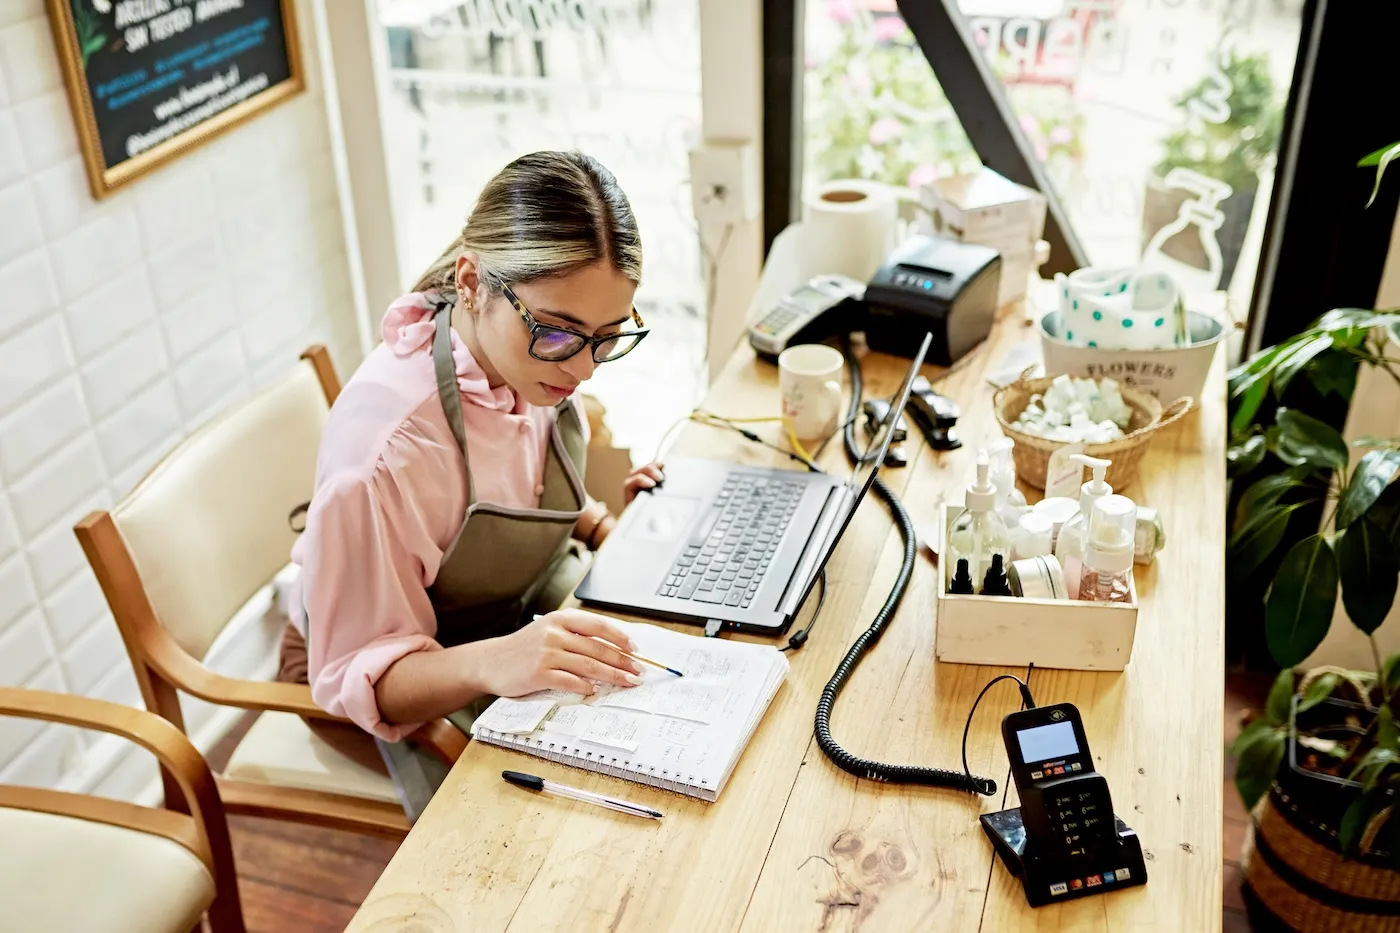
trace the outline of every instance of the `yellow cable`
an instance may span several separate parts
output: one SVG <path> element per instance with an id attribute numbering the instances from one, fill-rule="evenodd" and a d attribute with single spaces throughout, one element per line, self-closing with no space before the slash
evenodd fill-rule
<path id="1" fill-rule="evenodd" d="M 814 464 L 814 459 L 797 438 L 794 426 L 790 419 L 783 416 L 749 417 L 741 418 L 729 418 L 717 415 L 702 410 L 698 410 L 691 415 L 692 420 L 702 423 L 723 425 L 724 423 L 735 424 L 768 423 L 779 422 L 784 426 L 787 438 L 795 453 L 806 463 L 810 465 Z"/>

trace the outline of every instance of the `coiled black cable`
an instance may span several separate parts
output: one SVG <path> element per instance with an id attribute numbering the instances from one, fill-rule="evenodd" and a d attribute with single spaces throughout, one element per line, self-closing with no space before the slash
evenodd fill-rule
<path id="1" fill-rule="evenodd" d="M 997 783 L 992 779 L 946 769 L 907 765 L 894 765 L 860 758 L 843 749 L 831 734 L 830 719 L 835 700 L 864 655 L 879 639 L 907 589 L 917 555 L 913 522 L 896 494 L 877 477 L 874 483 L 874 491 L 888 506 L 900 530 L 904 545 L 904 554 L 899 574 L 887 598 L 867 629 L 856 639 L 823 690 L 815 715 L 815 733 L 819 747 L 836 766 L 855 776 L 878 781 L 950 788 L 969 791 L 989 796 L 996 793 Z M 860 365 L 847 338 L 842 345 L 851 384 L 851 401 L 844 431 L 844 441 L 848 457 L 858 464 L 861 455 L 856 445 L 854 424 L 862 401 L 863 382 Z"/>

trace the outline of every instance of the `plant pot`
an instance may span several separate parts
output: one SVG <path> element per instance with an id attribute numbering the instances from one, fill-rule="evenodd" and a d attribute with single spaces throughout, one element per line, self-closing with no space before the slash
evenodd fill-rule
<path id="1" fill-rule="evenodd" d="M 1250 188 L 1235 191 L 1219 205 L 1225 220 L 1215 234 L 1221 253 L 1222 267 L 1219 289 L 1228 288 L 1235 270 L 1252 211 L 1257 189 Z M 1177 218 L 1180 207 L 1192 195 L 1187 191 L 1166 187 L 1162 179 L 1152 175 L 1146 185 L 1143 204 L 1140 248 L 1144 250 L 1157 231 Z M 1179 235 L 1171 238 L 1163 245 L 1163 252 L 1172 258 L 1200 269 L 1207 269 L 1208 262 L 1203 249 L 1195 237 Z"/>
<path id="2" fill-rule="evenodd" d="M 1309 731 L 1331 728 L 1340 734 L 1357 732 L 1345 724 L 1347 715 L 1358 715 L 1365 724 L 1375 714 L 1369 707 L 1331 698 L 1299 715 L 1295 696 L 1287 755 L 1270 792 L 1255 809 L 1253 831 L 1246 841 L 1242 858 L 1245 901 L 1255 933 L 1270 931 L 1336 931 L 1340 933 L 1400 932 L 1400 873 L 1389 867 L 1395 862 L 1387 853 L 1373 853 L 1359 859 L 1343 858 L 1338 837 L 1343 814 L 1360 793 L 1359 783 L 1305 769 L 1301 766 L 1297 737 L 1299 727 Z"/>

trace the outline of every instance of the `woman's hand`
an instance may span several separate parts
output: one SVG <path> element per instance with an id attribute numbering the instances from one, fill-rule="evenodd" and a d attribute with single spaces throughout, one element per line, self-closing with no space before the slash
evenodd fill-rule
<path id="1" fill-rule="evenodd" d="M 632 642 L 615 624 L 600 615 L 570 608 L 538 617 L 515 633 L 478 644 L 491 649 L 482 653 L 483 668 L 481 682 L 488 692 L 498 696 L 515 697 L 546 689 L 560 689 L 572 693 L 591 695 L 594 691 L 594 681 L 632 687 L 641 683 L 639 666 L 620 652 L 614 645 L 629 651 L 633 650 Z"/>
<path id="2" fill-rule="evenodd" d="M 623 489 L 625 503 L 630 504 L 639 492 L 654 488 L 664 480 L 663 465 L 659 463 L 651 463 L 632 469 L 625 479 Z"/>

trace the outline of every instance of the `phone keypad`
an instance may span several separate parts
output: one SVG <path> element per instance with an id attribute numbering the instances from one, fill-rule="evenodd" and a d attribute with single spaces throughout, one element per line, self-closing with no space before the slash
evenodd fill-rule
<path id="1" fill-rule="evenodd" d="M 797 317 L 798 311 L 784 306 L 779 306 L 773 310 L 754 326 L 754 330 L 763 333 L 774 335 L 782 332 Z"/>

